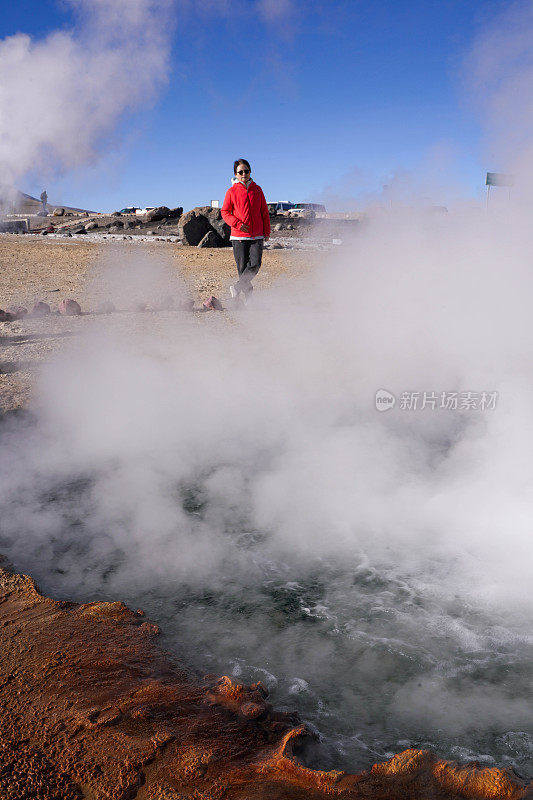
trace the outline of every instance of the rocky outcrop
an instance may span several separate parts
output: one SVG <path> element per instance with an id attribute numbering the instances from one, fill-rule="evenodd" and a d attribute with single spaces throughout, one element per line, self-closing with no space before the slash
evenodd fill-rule
<path id="1" fill-rule="evenodd" d="M 95 602 L 82 605 L 52 600 L 41 595 L 31 578 L 0 569 L 0 728 L 0 797 L 4 800 L 177 800 L 250 800 L 256 797 L 271 800 L 416 800 L 486 799 L 521 800 L 532 797 L 532 787 L 526 785 L 511 771 L 445 762 L 425 751 L 409 750 L 358 775 L 310 770 L 301 764 L 298 756 L 314 737 L 292 714 L 276 712 L 267 701 L 267 692 L 260 683 L 246 688 L 227 677 L 198 679 L 156 645 L 157 627 L 119 602 Z"/>
<path id="2" fill-rule="evenodd" d="M 157 222 L 165 220 L 176 220 L 180 218 L 183 212 L 183 207 L 178 207 L 171 209 L 165 206 L 163 206 L 150 210 L 145 217 L 145 221 L 150 222 Z"/>

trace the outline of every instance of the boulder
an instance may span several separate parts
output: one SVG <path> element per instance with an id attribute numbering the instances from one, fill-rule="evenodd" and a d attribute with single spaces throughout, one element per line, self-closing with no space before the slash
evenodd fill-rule
<path id="1" fill-rule="evenodd" d="M 66 215 L 65 214 L 65 209 L 60 207 L 61 208 L 55 208 L 53 212 L 53 216 L 58 216 L 58 217 Z"/>
<path id="2" fill-rule="evenodd" d="M 85 230 L 88 231 L 94 230 L 98 228 L 99 227 L 97 222 L 95 221 L 91 221 L 85 225 Z"/>
<path id="3" fill-rule="evenodd" d="M 196 213 L 198 215 L 205 217 L 211 228 L 221 237 L 222 245 L 230 243 L 230 239 L 231 229 L 224 221 L 222 217 L 221 210 L 210 206 L 206 206 L 204 207 L 197 207 L 193 209 Z"/>
<path id="4" fill-rule="evenodd" d="M 32 311 L 32 315 L 38 317 L 43 317 L 49 315 L 51 312 L 50 306 L 46 303 L 42 301 L 39 301 L 34 304 Z"/>
<path id="5" fill-rule="evenodd" d="M 85 225 L 81 224 L 80 225 L 76 225 L 70 228 L 70 233 L 73 234 L 86 234 L 87 232 Z"/>
<path id="6" fill-rule="evenodd" d="M 12 314 L 8 312 L 1 309 L 0 310 L 0 322 L 10 322 L 14 320 L 14 318 Z"/>
<path id="7" fill-rule="evenodd" d="M 114 211 L 116 212 L 112 212 L 111 216 L 116 217 L 121 217 L 122 215 L 123 214 L 119 211 Z"/>
<path id="8" fill-rule="evenodd" d="M 81 308 L 79 304 L 75 300 L 71 299 L 62 300 L 59 306 L 59 310 L 60 314 L 69 316 L 80 315 L 81 313 Z"/>
<path id="9" fill-rule="evenodd" d="M 165 206 L 161 206 L 146 213 L 146 222 L 159 222 L 161 221 L 180 218 L 183 213 L 183 207 L 178 207 L 171 209 Z"/>
<path id="10" fill-rule="evenodd" d="M 146 222 L 155 222 L 160 221 L 167 218 L 170 213 L 171 213 L 169 208 L 165 206 L 161 206 L 150 211 L 146 213 Z"/>
<path id="11" fill-rule="evenodd" d="M 283 230 L 284 227 L 282 223 L 278 223 L 274 226 L 274 230 L 276 231 L 280 231 Z"/>
<path id="12" fill-rule="evenodd" d="M 13 319 L 18 320 L 23 319 L 28 314 L 28 310 L 24 307 L 19 305 L 13 305 L 8 308 L 8 312 L 12 317 Z"/>
<path id="13" fill-rule="evenodd" d="M 197 246 L 203 238 L 212 228 L 206 217 L 202 214 L 197 214 L 194 209 L 181 216 L 178 227 L 180 235 L 184 243 L 190 246 Z"/>
<path id="14" fill-rule="evenodd" d="M 197 246 L 198 248 L 211 247 L 218 247 L 222 245 L 223 241 L 219 235 L 213 230 L 209 230 L 200 241 Z"/>
<path id="15" fill-rule="evenodd" d="M 281 244 L 277 242 L 274 242 L 270 244 L 270 249 L 282 249 L 282 245 Z"/>
<path id="16" fill-rule="evenodd" d="M 113 227 L 118 229 L 119 228 L 123 228 L 124 224 L 123 220 L 115 219 L 113 221 L 106 224 L 105 227 L 106 227 L 110 229 Z"/>
<path id="17" fill-rule="evenodd" d="M 96 309 L 96 313 L 103 314 L 112 313 L 116 311 L 115 305 L 110 301 L 103 301 L 98 305 Z"/>

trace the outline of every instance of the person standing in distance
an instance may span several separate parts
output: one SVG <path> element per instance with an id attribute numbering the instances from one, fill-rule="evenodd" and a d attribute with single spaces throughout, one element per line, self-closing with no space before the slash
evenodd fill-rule
<path id="1" fill-rule="evenodd" d="M 239 277 L 236 283 L 230 287 L 231 296 L 236 299 L 242 291 L 245 300 L 253 291 L 252 280 L 260 269 L 264 243 L 270 236 L 270 219 L 267 204 L 261 187 L 251 179 L 251 168 L 247 159 L 239 159 L 234 162 L 234 176 L 231 187 L 227 191 L 221 211 L 223 219 L 231 228 L 231 241 Z"/>

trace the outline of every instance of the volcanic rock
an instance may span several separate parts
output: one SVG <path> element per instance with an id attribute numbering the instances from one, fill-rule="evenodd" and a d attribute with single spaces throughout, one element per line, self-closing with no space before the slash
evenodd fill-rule
<path id="1" fill-rule="evenodd" d="M 85 225 L 81 224 L 71 227 L 70 230 L 71 234 L 86 234 L 86 230 Z"/>
<path id="2" fill-rule="evenodd" d="M 283 230 L 284 227 L 282 223 L 278 223 L 274 226 L 274 230 L 276 231 L 280 231 Z"/>
<path id="3" fill-rule="evenodd" d="M 95 221 L 91 221 L 85 225 L 85 230 L 88 231 L 97 229 L 99 227 L 97 222 Z"/>
<path id="4" fill-rule="evenodd" d="M 8 308 L 8 312 L 14 320 L 20 320 L 24 318 L 28 314 L 28 310 L 24 307 L 19 305 L 15 305 Z"/>
<path id="5" fill-rule="evenodd" d="M 158 222 L 169 219 L 178 219 L 183 214 L 183 207 L 177 207 L 172 210 L 165 206 L 161 206 L 146 213 L 146 222 Z"/>
<path id="6" fill-rule="evenodd" d="M 109 229 L 113 228 L 120 229 L 118 228 L 123 228 L 124 224 L 123 220 L 115 219 L 113 221 L 106 224 L 105 227 L 109 228 Z"/>
<path id="7" fill-rule="evenodd" d="M 51 312 L 50 306 L 46 303 L 42 301 L 39 301 L 34 304 L 32 311 L 32 315 L 38 317 L 43 317 L 49 315 Z"/>
<path id="8" fill-rule="evenodd" d="M 197 214 L 194 209 L 181 216 L 178 226 L 180 235 L 184 243 L 191 246 L 197 246 L 205 235 L 212 229 L 206 217 L 201 214 Z"/>
<path id="9" fill-rule="evenodd" d="M 82 605 L 45 598 L 30 578 L 0 569 L 0 727 L 0 797 L 10 800 L 128 800 L 208 800 L 455 800 L 525 800 L 532 797 L 533 784 L 526 784 L 511 769 L 481 768 L 475 762 L 462 766 L 440 760 L 428 751 L 409 749 L 361 774 L 317 771 L 302 766 L 297 757 L 317 737 L 292 714 L 276 712 L 267 701 L 267 692 L 260 683 L 247 687 L 226 677 L 207 676 L 200 681 L 154 643 L 160 629 L 119 602 L 93 602 Z"/>
<path id="10" fill-rule="evenodd" d="M 223 310 L 222 303 L 213 295 L 202 303 L 203 307 L 207 310 Z"/>
<path id="11" fill-rule="evenodd" d="M 197 246 L 199 248 L 214 247 L 218 247 L 222 245 L 223 241 L 219 235 L 213 230 L 211 230 L 206 233 Z"/>
<path id="12" fill-rule="evenodd" d="M 205 217 L 213 230 L 220 236 L 223 241 L 223 244 L 229 244 L 230 242 L 231 229 L 224 221 L 222 217 L 221 210 L 210 206 L 193 208 L 197 215 L 201 215 Z"/>
<path id="13" fill-rule="evenodd" d="M 59 305 L 59 310 L 60 314 L 69 316 L 80 315 L 81 313 L 81 308 L 79 304 L 75 300 L 71 299 L 64 299 Z"/>
<path id="14" fill-rule="evenodd" d="M 55 208 L 53 211 L 53 216 L 64 216 L 65 212 L 65 209 L 60 207 L 59 208 Z"/>

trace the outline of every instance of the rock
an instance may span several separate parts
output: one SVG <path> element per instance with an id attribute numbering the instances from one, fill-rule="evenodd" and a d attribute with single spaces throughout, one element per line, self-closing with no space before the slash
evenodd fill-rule
<path id="1" fill-rule="evenodd" d="M 106 314 L 115 312 L 116 308 L 114 304 L 110 301 L 103 301 L 98 305 L 96 309 L 96 313 L 101 314 Z"/>
<path id="2" fill-rule="evenodd" d="M 73 234 L 86 234 L 86 230 L 85 225 L 81 224 L 80 225 L 76 225 L 70 228 L 70 233 Z"/>
<path id="3" fill-rule="evenodd" d="M 65 209 L 60 207 L 53 209 L 53 216 L 58 216 L 58 217 L 66 215 L 65 214 Z"/>
<path id="4" fill-rule="evenodd" d="M 81 314 L 81 308 L 79 304 L 75 300 L 71 299 L 67 299 L 62 301 L 59 305 L 59 313 L 63 315 L 72 316 Z"/>
<path id="5" fill-rule="evenodd" d="M 194 210 L 196 214 L 205 217 L 212 229 L 221 236 L 222 245 L 229 245 L 230 243 L 231 228 L 226 224 L 222 218 L 221 210 L 207 206 L 202 207 L 196 207 Z"/>
<path id="6" fill-rule="evenodd" d="M 283 249 L 282 245 L 280 243 L 276 242 L 272 242 L 269 249 Z"/>
<path id="7" fill-rule="evenodd" d="M 171 213 L 169 208 L 165 206 L 161 206 L 152 210 L 147 213 L 145 218 L 147 222 L 157 222 L 167 218 L 170 213 Z"/>
<path id="8" fill-rule="evenodd" d="M 49 315 L 51 312 L 50 306 L 46 303 L 42 301 L 39 301 L 34 304 L 32 311 L 32 316 L 43 317 Z"/>
<path id="9" fill-rule="evenodd" d="M 203 307 L 207 310 L 223 310 L 222 303 L 213 294 L 209 299 L 203 302 Z"/>
<path id="10" fill-rule="evenodd" d="M 0 233 L 24 233 L 28 230 L 26 220 L 0 220 Z"/>
<path id="11" fill-rule="evenodd" d="M 122 229 L 125 223 L 121 220 L 117 219 L 111 222 L 107 223 L 105 227 L 109 229 L 113 228 L 118 229 Z"/>
<path id="12" fill-rule="evenodd" d="M 133 228 L 135 227 L 135 223 L 131 220 L 126 220 L 128 219 L 124 220 L 123 225 L 124 229 L 128 229 Z"/>
<path id="13" fill-rule="evenodd" d="M 10 322 L 14 320 L 14 316 L 10 313 L 1 309 L 0 310 L 0 322 Z"/>
<path id="14" fill-rule="evenodd" d="M 146 215 L 145 220 L 148 222 L 157 222 L 180 218 L 183 213 L 183 207 L 178 207 L 171 209 L 165 206 L 161 206 L 150 211 Z"/>
<path id="15" fill-rule="evenodd" d="M 201 214 L 197 214 L 194 209 L 181 216 L 178 227 L 180 235 L 184 243 L 190 246 L 197 246 L 206 234 L 212 229 L 206 217 Z"/>
<path id="16" fill-rule="evenodd" d="M 8 312 L 14 320 L 20 320 L 27 316 L 28 312 L 27 308 L 19 305 L 13 305 L 8 308 Z"/>
<path id="17" fill-rule="evenodd" d="M 116 212 L 112 212 L 111 216 L 116 217 L 121 217 L 122 215 L 123 214 L 119 211 L 114 211 Z"/>
<path id="18" fill-rule="evenodd" d="M 88 231 L 98 229 L 98 223 L 95 221 L 91 221 L 85 225 L 85 230 Z"/>
<path id="19" fill-rule="evenodd" d="M 211 230 L 206 233 L 197 246 L 198 248 L 213 247 L 217 247 L 221 246 L 222 242 L 221 237 L 213 230 Z"/>
<path id="20" fill-rule="evenodd" d="M 284 227 L 282 223 L 278 223 L 274 226 L 274 230 L 276 231 L 280 231 L 283 230 Z"/>

